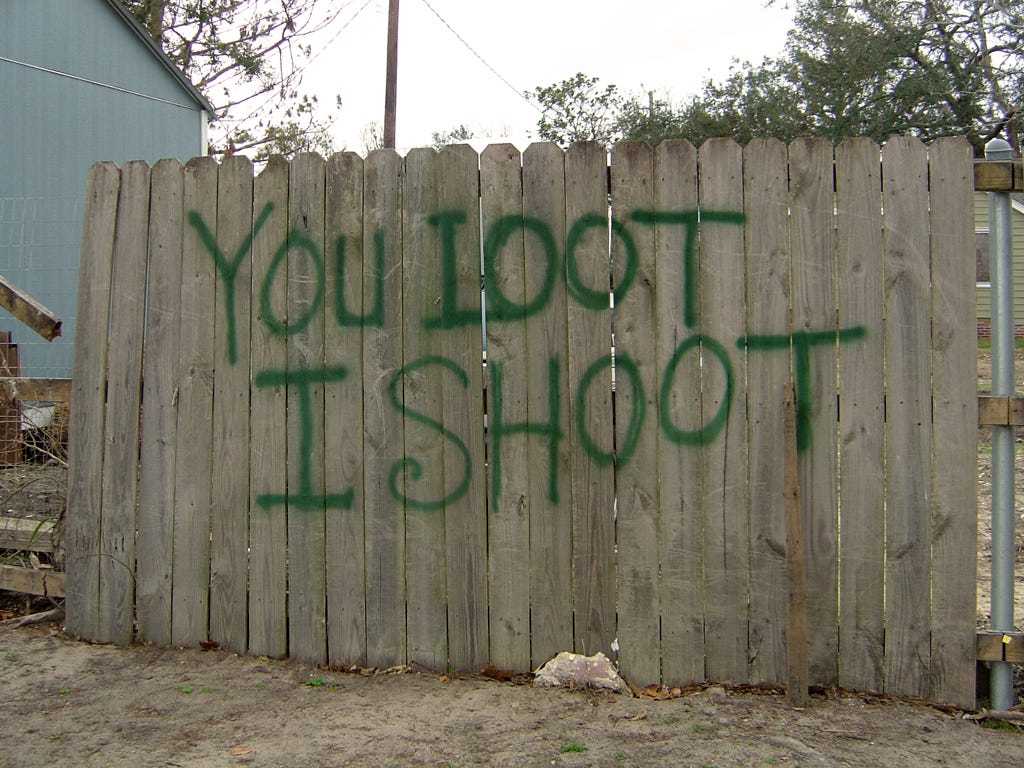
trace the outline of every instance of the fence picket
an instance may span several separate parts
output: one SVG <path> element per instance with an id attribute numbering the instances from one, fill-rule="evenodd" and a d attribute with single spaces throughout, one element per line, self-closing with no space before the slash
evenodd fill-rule
<path id="1" fill-rule="evenodd" d="M 448 567 L 448 626 L 454 628 L 449 637 L 449 662 L 454 668 L 479 669 L 487 662 L 489 650 L 487 558 L 487 514 L 485 465 L 483 388 L 479 326 L 475 321 L 444 333 L 441 345 L 442 353 L 466 373 L 466 386 L 448 384 L 442 391 L 442 402 L 446 428 L 465 442 L 467 465 L 446 450 L 445 489 L 457 489 L 465 482 L 465 493 L 446 505 L 446 556 Z M 465 224 L 458 228 L 455 288 L 461 306 L 474 316 L 480 313 L 480 276 L 478 254 L 480 231 L 477 214 L 480 197 L 477 153 L 465 144 L 446 147 L 439 154 L 439 178 L 438 203 L 441 210 L 467 212 Z"/>
<path id="2" fill-rule="evenodd" d="M 250 333 L 251 237 L 253 225 L 253 167 L 246 157 L 236 156 L 225 160 L 218 173 L 217 237 L 220 260 L 216 290 L 213 419 L 213 443 L 211 517 L 210 638 L 226 649 L 243 652 L 247 649 L 248 526 L 250 473 L 249 464 L 250 426 Z"/>
<path id="3" fill-rule="evenodd" d="M 807 582 L 808 656 L 811 679 L 834 683 L 838 674 L 838 513 L 836 489 L 836 359 L 835 260 L 833 176 L 833 151 L 831 142 L 824 139 L 797 139 L 789 146 L 791 239 L 793 268 L 793 349 L 797 394 L 798 441 L 798 475 L 804 523 L 803 548 L 806 569 L 816 576 Z M 799 429 L 807 430 L 802 441 Z"/>
<path id="4" fill-rule="evenodd" d="M 618 565 L 617 574 L 618 637 L 621 671 L 633 682 L 643 685 L 661 681 L 659 617 L 661 613 L 659 541 L 660 525 L 658 476 L 649 469 L 658 465 L 657 419 L 657 291 L 653 225 L 647 223 L 633 228 L 629 241 L 613 230 L 611 252 L 615 302 L 613 313 L 616 370 L 615 427 Z M 627 225 L 629 212 L 654 209 L 654 153 L 646 143 L 621 142 L 613 148 L 611 163 L 611 195 L 619 204 L 618 222 Z"/>
<path id="5" fill-rule="evenodd" d="M 611 419 L 611 373 L 608 236 L 607 152 L 597 143 L 573 144 L 566 152 L 566 217 L 570 225 L 565 248 L 566 273 L 570 298 L 567 310 L 568 332 L 568 376 L 575 389 L 571 389 L 567 416 L 572 454 L 573 556 L 575 651 L 590 655 L 600 651 L 608 654 L 615 635 L 614 449 Z"/>
<path id="6" fill-rule="evenodd" d="M 99 617 L 102 641 L 128 645 L 133 637 L 136 509 L 138 444 L 147 258 L 150 169 L 144 162 L 134 161 L 125 164 L 122 170 L 117 222 L 112 253 L 112 282 L 110 312 L 120 320 L 119 330 L 109 347 L 107 361 L 107 417 L 104 424 L 103 463 L 112 467 L 131 467 L 133 471 L 107 472 L 103 474 L 102 509 L 100 536 L 100 574 Z"/>
<path id="7" fill-rule="evenodd" d="M 183 205 L 183 167 L 178 160 L 162 160 L 153 167 L 151 176 L 150 257 L 147 292 L 146 337 L 148 352 L 144 357 L 139 487 L 137 559 L 138 580 L 136 604 L 139 639 L 165 645 L 171 642 L 171 590 L 173 543 L 173 512 L 177 416 L 174 394 L 175 380 L 165 372 L 176 370 L 179 355 L 177 311 L 181 281 L 183 229 L 185 225 Z"/>
<path id="8" fill-rule="evenodd" d="M 179 366 L 175 374 L 177 385 L 177 422 L 178 444 L 183 447 L 176 455 L 175 472 L 173 569 L 172 576 L 172 643 L 193 646 L 208 639 L 212 433 L 214 341 L 211 331 L 214 325 L 216 267 L 196 227 L 190 225 L 184 232 L 180 302 Z M 213 158 L 194 158 L 185 165 L 184 204 L 186 215 L 201 217 L 216 238 L 216 199 L 218 167 Z"/>
<path id="9" fill-rule="evenodd" d="M 383 150 L 368 154 L 364 168 L 364 231 L 374 233 L 374 241 L 364 241 L 364 298 L 364 305 L 373 301 L 375 286 L 381 282 L 386 303 L 382 323 L 365 329 L 363 346 L 364 478 L 367 655 L 380 666 L 406 663 L 405 550 L 404 509 L 389 490 L 389 478 L 393 466 L 400 461 L 404 437 L 401 413 L 388 402 L 388 380 L 402 368 L 401 330 L 403 325 L 401 294 L 403 283 L 401 217 L 402 158 L 393 151 Z M 378 230 L 383 257 L 379 263 L 372 261 Z"/>
<path id="10" fill-rule="evenodd" d="M 939 140 L 930 147 L 932 319 L 931 345 L 934 370 L 943 372 L 933 380 L 934 455 L 934 486 L 932 498 L 933 537 L 931 543 L 931 675 L 928 696 L 934 700 L 953 703 L 968 710 L 975 708 L 974 681 L 969 664 L 963 662 L 976 654 L 975 621 L 975 585 L 963 575 L 974 573 L 976 566 L 977 484 L 975 443 L 968 439 L 941 439 L 943 435 L 974 433 L 977 422 L 977 383 L 972 366 L 962 363 L 975 358 L 977 343 L 972 326 L 974 321 L 972 284 L 976 276 L 971 260 L 963 257 L 974 245 L 970 183 L 974 176 L 970 145 L 963 138 Z"/>
<path id="11" fill-rule="evenodd" d="M 491 458 L 488 482 L 489 505 L 488 510 L 490 634 L 491 662 L 499 667 L 521 669 L 530 667 L 530 495 L 528 461 L 528 433 L 515 433 L 515 426 L 530 422 L 525 373 L 529 365 L 525 334 L 513 308 L 526 305 L 524 234 L 519 226 L 500 242 L 484 241 L 486 295 L 490 298 L 486 328 L 488 379 L 488 454 Z M 522 216 L 523 199 L 520 153 L 510 145 L 491 145 L 481 154 L 481 184 L 482 222 L 485 231 L 492 231 L 502 216 Z"/>
<path id="12" fill-rule="evenodd" d="M 253 377 L 260 371 L 286 369 L 287 355 L 285 338 L 269 328 L 270 317 L 281 317 L 286 308 L 286 281 L 278 279 L 264 284 L 265 275 L 270 274 L 279 246 L 287 240 L 290 166 L 282 156 L 271 158 L 254 182 L 253 209 L 257 216 L 265 215 L 262 226 L 253 235 L 251 289 L 254 302 L 258 296 L 260 304 L 252 307 L 250 322 L 250 464 L 249 599 L 249 645 L 253 653 L 278 658 L 288 654 L 287 620 L 287 533 L 286 516 L 280 507 L 261 503 L 268 495 L 282 492 L 287 487 L 286 392 L 282 386 L 253 386 Z M 277 269 L 287 271 L 286 262 Z"/>
<path id="13" fill-rule="evenodd" d="M 791 379 L 791 361 L 788 347 L 782 351 L 745 350 L 748 366 L 749 511 L 751 544 L 750 609 L 750 651 L 753 680 L 783 680 L 787 678 L 786 644 L 784 631 L 788 588 L 787 576 L 783 454 L 779 449 L 783 426 L 781 405 L 784 385 Z M 746 327 L 760 335 L 787 337 L 790 329 L 791 251 L 787 211 L 788 201 L 788 162 L 786 145 L 774 139 L 756 139 L 744 148 L 744 195 L 747 287 Z"/>
<path id="14" fill-rule="evenodd" d="M 539 236 L 529 235 L 524 240 L 526 300 L 535 300 L 550 283 L 547 311 L 534 313 L 525 319 L 526 348 L 529 358 L 523 374 L 527 380 L 526 410 L 532 423 L 547 424 L 550 428 L 526 439 L 529 481 L 530 621 L 532 669 L 540 666 L 557 653 L 573 647 L 572 602 L 572 548 L 571 487 L 569 481 L 569 446 L 565 438 L 569 389 L 564 367 L 567 359 L 567 292 L 563 269 L 559 269 L 560 244 L 564 244 L 566 235 L 564 154 L 555 144 L 531 144 L 523 154 L 523 215 L 548 224 L 552 241 L 546 244 Z"/>
<path id="15" fill-rule="evenodd" d="M 366 243 L 373 244 L 373 233 L 363 231 L 363 160 L 355 153 L 339 153 L 328 157 L 326 175 L 326 311 L 325 346 L 330 356 L 335 350 L 342 352 L 340 358 L 348 370 L 346 380 L 325 391 L 325 435 L 334 448 L 325 452 L 325 473 L 342 493 L 352 493 L 349 507 L 329 510 L 326 521 L 328 656 L 330 663 L 366 664 L 365 589 L 363 478 L 362 327 L 371 322 L 374 309 L 383 297 L 374 296 L 364 305 L 364 256 L 372 256 L 372 250 L 365 250 Z"/>
<path id="16" fill-rule="evenodd" d="M 696 294 L 695 274 L 687 275 L 686 247 L 697 221 L 691 218 L 688 223 L 668 221 L 655 224 L 655 277 L 658 320 L 656 365 L 664 384 L 659 384 L 658 437 L 658 466 L 662 526 L 659 558 L 662 571 L 662 662 L 664 679 L 681 682 L 705 679 L 703 559 L 703 466 L 700 450 L 681 436 L 700 428 L 701 398 L 699 351 L 691 340 L 696 332 L 682 310 L 689 292 Z M 660 143 L 655 154 L 655 204 L 658 211 L 697 211 L 697 150 L 687 142 L 677 140 Z M 671 432 L 662 425 L 670 425 L 675 432 Z"/>
<path id="17" fill-rule="evenodd" d="M 69 439 L 67 561 L 67 629 L 70 634 L 90 638 L 98 638 L 107 631 L 99 625 L 100 557 L 100 531 L 102 510 L 103 451 L 96 448 L 96 442 L 104 432 L 107 364 L 107 341 L 113 248 L 121 173 L 113 163 L 99 163 L 90 167 L 83 216 L 83 230 L 79 275 L 76 350 L 73 369 L 71 404 L 75 417 L 69 424 Z"/>
<path id="18" fill-rule="evenodd" d="M 886 543 L 885 613 L 886 692 L 924 696 L 927 690 L 930 635 L 930 600 L 922 598 L 930 591 L 931 407 L 930 315 L 927 162 L 925 146 L 914 138 L 894 137 L 883 147 L 883 204 L 885 225 L 884 296 L 885 325 L 886 461 Z"/>
<path id="19" fill-rule="evenodd" d="M 404 417 L 404 447 L 402 451 L 402 471 L 396 482 L 405 506 L 407 636 L 409 659 L 432 669 L 447 669 L 446 602 L 446 562 L 437 556 L 445 549 L 445 468 L 448 461 L 456 461 L 436 428 L 445 422 L 442 400 L 443 387 L 453 385 L 447 370 L 438 364 L 442 335 L 425 327 L 424 320 L 437 314 L 438 300 L 444 289 L 441 283 L 442 234 L 429 220 L 438 213 L 438 152 L 426 148 L 410 150 L 405 161 L 403 202 L 402 341 L 403 375 L 393 379 L 392 395 L 402 406 Z M 421 472 L 423 467 L 434 467 L 434 471 Z"/>
<path id="20" fill-rule="evenodd" d="M 703 344 L 705 361 L 702 373 L 702 417 L 705 427 L 717 413 L 725 414 L 721 431 L 712 443 L 703 446 L 705 579 L 706 631 L 706 674 L 712 679 L 746 682 L 749 672 L 747 661 L 749 522 L 747 518 L 746 457 L 746 395 L 742 386 L 745 380 L 743 359 L 734 354 L 736 340 L 746 336 L 744 313 L 745 302 L 743 229 L 740 221 L 705 219 L 702 213 L 699 260 L 699 329 L 705 338 Z M 742 151 L 732 140 L 710 140 L 700 147 L 699 205 L 725 216 L 743 211 Z M 726 370 L 724 361 L 731 359 L 731 371 Z M 713 343 L 722 345 L 716 356 Z"/>
<path id="21" fill-rule="evenodd" d="M 839 345 L 840 525 L 840 588 L 839 685 L 858 690 L 883 690 L 883 655 L 884 507 L 883 403 L 879 393 L 883 392 L 882 275 L 883 242 L 879 145 L 867 139 L 846 139 L 836 149 L 838 312 L 840 327 L 863 327 L 866 333 L 860 343 Z"/>

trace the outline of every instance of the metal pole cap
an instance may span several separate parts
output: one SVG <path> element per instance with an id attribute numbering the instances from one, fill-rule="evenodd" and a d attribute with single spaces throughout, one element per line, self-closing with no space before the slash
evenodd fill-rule
<path id="1" fill-rule="evenodd" d="M 1002 138 L 994 138 L 985 145 L 985 156 L 986 160 L 1012 160 L 1012 150 L 1010 144 Z"/>

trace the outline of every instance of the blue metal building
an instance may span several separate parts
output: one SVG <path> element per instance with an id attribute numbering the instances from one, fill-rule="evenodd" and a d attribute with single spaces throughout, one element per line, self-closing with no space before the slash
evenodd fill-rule
<path id="1" fill-rule="evenodd" d="M 110 160 L 119 164 L 136 159 L 152 163 L 164 157 L 185 160 L 206 153 L 206 126 L 213 108 L 164 54 L 118 0 L 3 0 L 0 4 L 0 208 L 0 274 L 63 318 L 63 336 L 48 344 L 1 309 L 0 330 L 11 330 L 21 358 L 24 376 L 70 377 L 75 321 L 81 220 L 87 170 L 95 161 Z"/>

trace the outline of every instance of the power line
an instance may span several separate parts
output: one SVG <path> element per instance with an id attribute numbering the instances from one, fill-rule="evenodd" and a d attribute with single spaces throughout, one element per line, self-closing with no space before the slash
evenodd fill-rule
<path id="1" fill-rule="evenodd" d="M 334 43 L 344 30 L 370 5 L 373 0 L 366 0 L 363 4 L 335 33 L 322 47 L 308 59 L 307 64 L 315 60 Z"/>
<path id="2" fill-rule="evenodd" d="M 437 12 L 430 4 L 427 0 L 422 0 L 423 4 L 438 18 L 470 53 L 474 56 L 503 83 L 510 89 L 539 112 L 544 112 L 522 92 L 520 91 L 504 77 L 489 63 L 452 27 L 450 23 Z"/>

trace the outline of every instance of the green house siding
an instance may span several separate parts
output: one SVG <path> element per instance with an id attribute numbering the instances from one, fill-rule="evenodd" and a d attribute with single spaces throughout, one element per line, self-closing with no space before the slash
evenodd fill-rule
<path id="1" fill-rule="evenodd" d="M 1024 325 L 1024 205 L 1015 199 L 1011 209 L 1011 233 L 1013 245 L 1014 316 L 1016 326 Z M 987 193 L 975 193 L 975 232 L 989 232 L 989 205 Z M 991 299 L 989 286 L 980 284 L 976 287 L 977 315 L 979 319 L 991 319 Z"/>
<path id="2" fill-rule="evenodd" d="M 119 164 L 138 159 L 152 163 L 167 156 L 183 161 L 203 153 L 208 105 L 146 40 L 136 25 L 107 0 L 4 0 L 0 5 L 0 130 L 4 145 L 0 157 L 0 273 L 63 318 L 63 336 L 48 344 L 0 309 L 0 329 L 13 331 L 26 376 L 70 376 L 74 337 L 82 205 L 88 168 L 95 162 L 108 159 Z"/>

